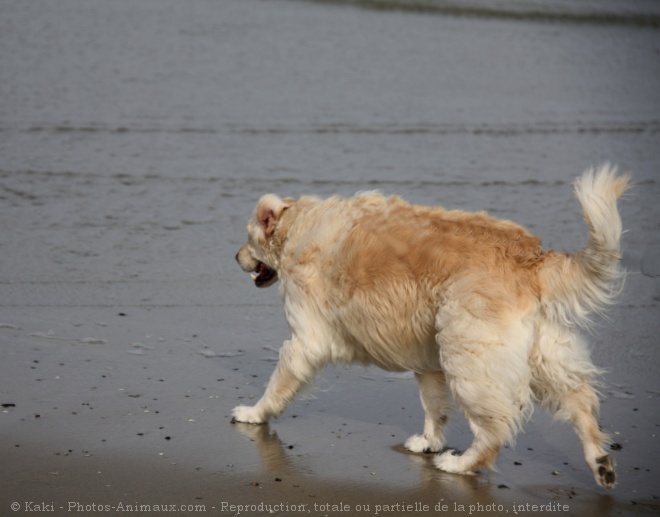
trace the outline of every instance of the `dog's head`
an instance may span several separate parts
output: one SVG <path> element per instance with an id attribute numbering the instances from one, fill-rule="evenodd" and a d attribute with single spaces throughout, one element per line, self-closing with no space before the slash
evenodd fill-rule
<path id="1" fill-rule="evenodd" d="M 236 256 L 236 260 L 244 271 L 252 273 L 252 277 L 257 287 L 267 287 L 278 281 L 279 257 L 281 241 L 277 236 L 278 224 L 284 212 L 290 205 L 289 200 L 284 200 L 273 194 L 266 194 L 259 199 L 253 215 L 247 225 L 248 241 L 239 251 Z"/>

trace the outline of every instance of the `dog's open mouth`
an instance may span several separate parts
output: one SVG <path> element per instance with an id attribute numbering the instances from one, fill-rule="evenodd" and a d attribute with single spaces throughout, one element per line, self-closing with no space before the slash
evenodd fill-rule
<path id="1" fill-rule="evenodd" d="M 260 261 L 251 275 L 257 287 L 267 287 L 273 283 L 277 280 L 277 272 L 265 264 Z"/>

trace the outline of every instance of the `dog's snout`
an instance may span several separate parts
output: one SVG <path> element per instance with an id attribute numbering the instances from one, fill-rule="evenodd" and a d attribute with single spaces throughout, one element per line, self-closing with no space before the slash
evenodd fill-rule
<path id="1" fill-rule="evenodd" d="M 239 262 L 239 253 L 237 252 L 235 256 L 236 263 L 237 262 Z"/>

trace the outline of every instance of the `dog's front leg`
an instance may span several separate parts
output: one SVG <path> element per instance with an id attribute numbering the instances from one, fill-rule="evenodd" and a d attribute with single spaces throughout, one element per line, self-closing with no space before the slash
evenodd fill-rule
<path id="1" fill-rule="evenodd" d="M 270 379 L 264 394 L 255 406 L 237 406 L 232 413 L 232 422 L 240 422 L 254 424 L 264 424 L 272 417 L 278 418 L 302 387 L 313 378 L 318 369 L 316 365 L 306 357 L 305 350 L 300 340 L 294 336 L 291 340 L 285 341 L 280 353 L 278 364 Z"/>

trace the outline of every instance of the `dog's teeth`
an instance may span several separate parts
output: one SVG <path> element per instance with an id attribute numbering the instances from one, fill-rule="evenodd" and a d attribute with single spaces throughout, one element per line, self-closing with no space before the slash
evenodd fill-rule
<path id="1" fill-rule="evenodd" d="M 255 272 L 253 273 L 251 273 L 251 277 L 253 280 L 257 280 L 256 279 L 258 276 L 259 275 Z"/>

